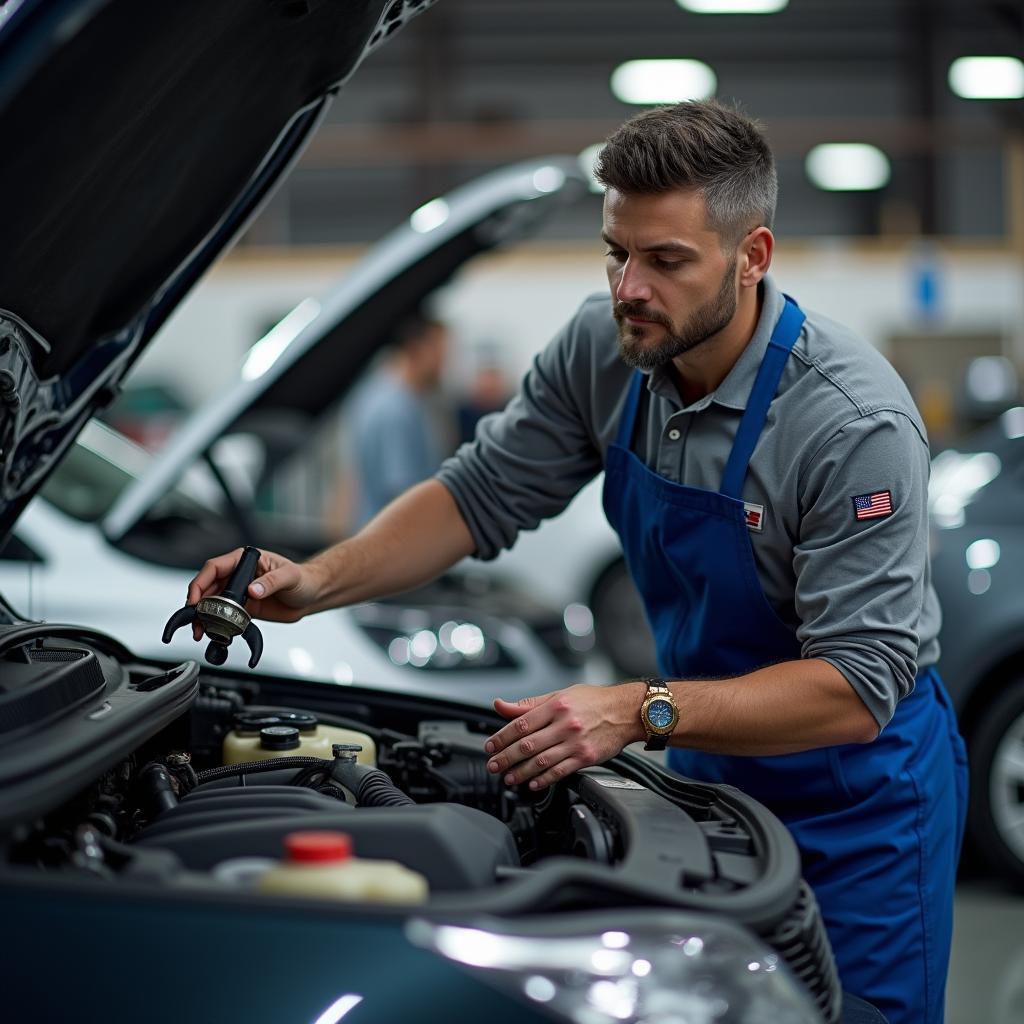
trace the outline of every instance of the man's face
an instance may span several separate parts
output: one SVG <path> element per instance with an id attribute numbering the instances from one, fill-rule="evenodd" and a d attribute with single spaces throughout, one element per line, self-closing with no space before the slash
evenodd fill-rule
<path id="1" fill-rule="evenodd" d="M 721 235 L 707 226 L 705 201 L 698 192 L 680 190 L 650 195 L 627 195 L 609 188 L 604 199 L 603 238 L 607 246 L 607 272 L 622 357 L 631 366 L 648 370 L 665 364 L 719 333 L 732 319 L 737 308 L 736 253 L 723 253 Z"/>

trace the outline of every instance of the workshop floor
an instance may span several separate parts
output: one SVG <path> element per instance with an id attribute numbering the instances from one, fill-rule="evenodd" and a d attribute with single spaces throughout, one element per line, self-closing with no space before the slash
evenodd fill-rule
<path id="1" fill-rule="evenodd" d="M 980 876 L 966 876 L 958 884 L 955 908 L 954 937 L 946 1004 L 946 1024 L 1022 1024 L 1024 1020 L 1024 895 Z"/>

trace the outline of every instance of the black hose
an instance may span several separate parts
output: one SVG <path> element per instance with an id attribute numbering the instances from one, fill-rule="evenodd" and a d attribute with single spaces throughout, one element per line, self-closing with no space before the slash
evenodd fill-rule
<path id="1" fill-rule="evenodd" d="M 346 794 L 342 788 L 334 785 L 329 784 L 318 787 L 316 791 L 324 795 L 326 795 L 338 800 L 343 803 L 347 802 Z"/>
<path id="2" fill-rule="evenodd" d="M 414 806 L 416 802 L 396 787 L 384 772 L 374 769 L 372 774 L 365 777 L 356 793 L 358 805 L 382 807 L 391 807 Z"/>
<path id="3" fill-rule="evenodd" d="M 330 764 L 325 759 L 308 756 L 291 756 L 280 758 L 272 758 L 249 762 L 226 765 L 205 770 L 197 774 L 197 783 L 203 783 L 237 775 L 244 786 L 244 775 L 274 771 L 287 768 L 303 768 L 315 766 L 326 770 Z"/>
<path id="4" fill-rule="evenodd" d="M 140 773 L 138 782 L 143 794 L 144 798 L 151 807 L 153 812 L 153 817 L 157 817 L 177 806 L 178 800 L 170 775 L 166 767 L 159 763 L 153 762 L 145 766 Z"/>
<path id="5" fill-rule="evenodd" d="M 347 759 L 336 758 L 330 772 L 332 781 L 339 784 L 354 794 L 359 805 L 385 807 L 415 806 L 415 802 L 408 796 L 395 786 L 388 775 L 379 769 Z"/>

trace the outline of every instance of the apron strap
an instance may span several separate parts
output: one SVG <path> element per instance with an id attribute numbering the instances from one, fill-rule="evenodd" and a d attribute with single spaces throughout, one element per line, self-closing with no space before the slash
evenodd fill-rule
<path id="1" fill-rule="evenodd" d="M 632 377 L 625 405 L 620 418 L 615 444 L 624 449 L 630 450 L 641 391 L 645 385 L 646 377 L 640 370 L 636 370 Z"/>
<path id="2" fill-rule="evenodd" d="M 749 462 L 764 427 L 769 407 L 777 391 L 789 354 L 800 334 L 805 317 L 804 313 L 789 296 L 785 296 L 785 306 L 773 332 L 753 386 L 724 472 L 720 493 L 740 501 Z"/>

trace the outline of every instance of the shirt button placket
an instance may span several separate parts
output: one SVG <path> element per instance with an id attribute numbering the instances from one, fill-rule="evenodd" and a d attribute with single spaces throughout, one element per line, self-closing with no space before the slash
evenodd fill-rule
<path id="1" fill-rule="evenodd" d="M 661 447 L 661 453 L 659 471 L 661 475 L 673 480 L 677 479 L 680 462 L 680 442 L 683 436 L 683 432 L 678 426 L 666 424 L 663 428 L 663 443 Z"/>

